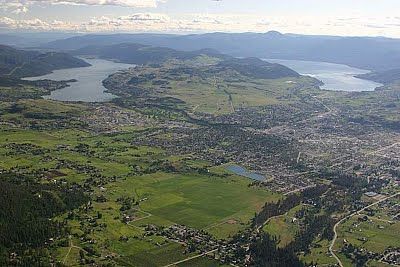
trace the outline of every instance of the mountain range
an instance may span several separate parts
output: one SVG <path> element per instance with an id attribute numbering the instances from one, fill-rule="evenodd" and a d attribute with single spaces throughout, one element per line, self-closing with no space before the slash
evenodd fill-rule
<path id="1" fill-rule="evenodd" d="M 50 73 L 54 70 L 68 68 L 91 66 L 86 62 L 78 58 L 74 57 L 67 53 L 49 52 L 44 53 L 36 51 L 29 51 L 16 49 L 10 46 L 0 45 L 0 76 L 5 76 L 17 78 L 24 77 L 44 75 Z"/>
<path id="2" fill-rule="evenodd" d="M 289 34 L 283 34 L 273 31 L 266 33 L 215 33 L 184 35 L 154 34 L 120 34 L 98 35 L 84 35 L 53 41 L 41 46 L 42 49 L 68 50 L 76 50 L 91 46 L 106 46 L 124 43 L 136 43 L 185 51 L 191 51 L 205 49 L 212 49 L 236 57 L 250 57 L 284 59 L 331 62 L 374 71 L 383 71 L 400 68 L 400 39 L 394 39 L 379 37 L 354 37 L 320 36 Z"/>
<path id="3" fill-rule="evenodd" d="M 261 79 L 273 79 L 285 77 L 296 77 L 300 76 L 297 72 L 283 65 L 270 63 L 255 57 L 245 58 L 236 58 L 228 55 L 222 54 L 215 50 L 211 49 L 204 49 L 193 51 L 179 51 L 171 48 L 157 47 L 131 43 L 123 43 L 119 44 L 98 46 L 89 46 L 75 50 L 70 52 L 75 55 L 94 56 L 109 60 L 114 60 L 125 63 L 141 65 L 150 64 L 158 64 L 163 63 L 169 60 L 191 60 L 203 56 L 207 57 L 215 63 L 209 65 L 209 71 L 213 70 L 217 72 L 221 69 L 231 69 L 243 75 Z"/>

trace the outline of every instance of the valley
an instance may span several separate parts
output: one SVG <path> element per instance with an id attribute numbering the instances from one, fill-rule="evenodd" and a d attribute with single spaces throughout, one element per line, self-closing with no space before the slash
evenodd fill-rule
<path id="1" fill-rule="evenodd" d="M 282 65 L 269 63 L 255 58 L 234 58 L 208 51 L 199 51 L 191 53 L 152 48 L 151 52 L 163 56 L 155 58 L 147 56 L 148 48 L 129 46 L 142 61 L 137 67 L 118 63 L 101 72 L 102 85 L 95 85 L 96 97 L 105 93 L 117 96 L 111 99 L 85 98 L 50 98 L 59 90 L 81 90 L 63 79 L 63 70 L 78 73 L 83 69 L 62 70 L 44 77 L 54 79 L 54 75 L 60 75 L 58 81 L 29 81 L 2 77 L 0 86 L 0 165 L 2 212 L 11 207 L 27 207 L 18 212 L 3 212 L 2 223 L 8 230 L 1 233 L 0 264 L 42 264 L 46 266 L 239 266 L 272 264 L 273 266 L 338 265 L 348 266 L 367 263 L 373 266 L 395 262 L 397 253 L 396 242 L 400 223 L 398 202 L 400 161 L 398 153 L 400 138 L 399 95 L 400 87 L 398 82 L 387 84 L 374 91 L 351 92 L 322 90 L 320 80 L 302 75 Z M 251 179 L 228 170 L 234 164 L 264 179 Z M 36 227 L 24 228 L 30 215 Z M 119 58 L 121 62 L 133 64 L 129 59 Z M 20 193 L 21 199 L 12 198 L 16 191 Z"/>

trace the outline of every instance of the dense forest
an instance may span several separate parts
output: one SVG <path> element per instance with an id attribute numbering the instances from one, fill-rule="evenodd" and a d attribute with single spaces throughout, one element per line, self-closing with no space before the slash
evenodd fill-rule
<path id="1" fill-rule="evenodd" d="M 260 239 L 250 245 L 250 250 L 253 256 L 253 265 L 256 266 L 284 267 L 300 267 L 304 265 L 297 257 L 293 252 L 286 248 L 281 249 L 277 247 L 277 242 L 276 238 L 270 236 L 270 235 L 263 233 Z"/>
<path id="2" fill-rule="evenodd" d="M 76 208 L 84 203 L 88 200 L 81 189 L 76 185 L 69 186 L 58 184 L 39 184 L 30 177 L 8 173 L 2 173 L 0 179 L 0 266 L 8 266 L 12 265 L 23 266 L 31 266 L 42 261 L 42 258 L 48 258 L 45 247 L 66 237 L 68 230 L 62 221 L 58 221 L 53 219 L 57 214 Z"/>

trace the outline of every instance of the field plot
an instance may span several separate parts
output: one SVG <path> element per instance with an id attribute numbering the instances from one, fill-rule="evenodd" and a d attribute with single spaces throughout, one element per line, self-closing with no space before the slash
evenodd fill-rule
<path id="1" fill-rule="evenodd" d="M 127 178 L 108 185 L 104 193 L 108 201 L 104 203 L 95 203 L 93 212 L 88 215 L 95 217 L 97 211 L 102 214 L 101 219 L 97 220 L 97 224 L 107 224 L 106 228 L 94 232 L 88 236 L 97 242 L 97 248 L 107 254 L 117 253 L 118 261 L 123 266 L 162 266 L 185 259 L 195 254 L 187 254 L 181 244 L 170 241 L 158 236 L 143 236 L 145 226 L 149 224 L 153 225 L 166 226 L 177 224 L 183 224 L 198 229 L 210 227 L 205 230 L 218 237 L 227 237 L 234 234 L 244 226 L 238 222 L 247 224 L 253 214 L 267 201 L 273 201 L 280 197 L 264 190 L 247 188 L 248 180 L 238 177 L 231 177 L 226 180 L 219 178 L 212 178 L 200 175 L 183 175 L 163 173 L 159 173 Z M 122 196 L 133 196 L 140 201 L 140 210 L 134 212 L 135 219 L 126 224 L 121 221 L 117 199 Z M 219 266 L 214 262 L 207 259 L 196 259 L 188 266 Z M 127 240 L 121 240 L 121 237 L 127 237 Z"/>
<path id="2" fill-rule="evenodd" d="M 196 175 L 181 175 L 161 173 L 146 175 L 141 177 L 129 178 L 122 182 L 113 184 L 109 191 L 116 195 L 120 195 L 136 193 L 139 199 L 147 199 L 141 203 L 141 209 L 157 217 L 168 221 L 172 223 L 184 224 L 195 228 L 201 229 L 229 219 L 236 219 L 246 222 L 251 218 L 255 211 L 260 209 L 265 202 L 274 200 L 279 196 L 266 191 L 246 187 L 249 181 L 243 178 L 235 177 L 227 179 Z M 152 221 L 151 217 L 146 221 Z"/>
<path id="3" fill-rule="evenodd" d="M 279 247 L 284 247 L 294 240 L 295 235 L 298 230 L 299 232 L 299 221 L 296 217 L 296 213 L 303 208 L 303 205 L 298 205 L 285 214 L 277 217 L 271 218 L 268 222 L 263 228 L 264 231 L 272 235 L 277 237 L 279 241 Z"/>
<path id="4" fill-rule="evenodd" d="M 316 266 L 326 266 L 333 265 L 337 263 L 336 261 L 331 255 L 328 248 L 329 246 L 329 241 L 327 240 L 323 240 L 321 241 L 317 241 L 312 244 L 311 248 L 309 253 L 300 256 L 303 262 L 309 264 L 313 263 L 318 265 Z"/>
<path id="5" fill-rule="evenodd" d="M 257 211 L 267 202 L 278 200 L 282 196 L 263 189 L 248 186 L 252 180 L 226 173 L 223 168 L 210 169 L 214 174 L 201 174 L 189 171 L 173 172 L 154 171 L 145 173 L 153 162 L 166 161 L 181 167 L 202 168 L 208 164 L 204 161 L 182 160 L 182 156 L 168 156 L 160 149 L 148 147 L 138 147 L 130 145 L 130 141 L 137 133 L 114 135 L 101 135 L 95 136 L 76 130 L 32 131 L 4 130 L 0 138 L 0 152 L 3 156 L 0 167 L 6 169 L 18 166 L 25 168 L 27 173 L 39 173 L 43 183 L 60 180 L 73 184 L 93 184 L 92 191 L 94 201 L 85 209 L 81 208 L 71 213 L 60 215 L 58 220 L 67 220 L 74 240 L 68 245 L 60 246 L 53 254 L 55 258 L 69 266 L 79 265 L 88 255 L 98 263 L 117 262 L 122 266 L 161 266 L 180 261 L 196 254 L 187 253 L 182 244 L 157 236 L 146 236 L 144 230 L 147 225 L 167 226 L 178 224 L 206 231 L 217 238 L 227 238 L 235 234 L 246 226 Z M 178 266 L 217 266 L 217 263 L 206 258 L 199 258 Z M 125 211 L 121 211 L 121 198 L 131 197 L 137 204 Z M 124 221 L 123 213 L 132 217 L 129 222 Z"/>
<path id="6" fill-rule="evenodd" d="M 398 196 L 394 198 L 368 209 L 346 221 L 338 229 L 338 241 L 335 247 L 341 252 L 339 255 L 344 262 L 350 262 L 349 258 L 361 253 L 363 256 L 366 252 L 369 256 L 365 257 L 372 266 L 385 266 L 384 258 L 391 253 L 396 253 L 399 245 L 400 222 L 398 217 L 400 200 Z M 363 251 L 364 253 L 358 252 Z"/>

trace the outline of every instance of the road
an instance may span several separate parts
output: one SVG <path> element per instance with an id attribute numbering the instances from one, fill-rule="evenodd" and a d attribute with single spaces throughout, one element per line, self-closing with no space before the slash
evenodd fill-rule
<path id="1" fill-rule="evenodd" d="M 210 251 L 209 251 L 198 255 L 187 258 L 183 260 L 178 261 L 164 266 L 164 267 L 168 267 L 175 266 L 178 264 L 188 261 L 210 254 L 217 251 L 219 249 L 215 249 Z"/>
<path id="2" fill-rule="evenodd" d="M 395 142 L 397 143 L 394 143 L 385 147 L 379 149 L 365 154 L 366 155 L 372 155 L 383 151 L 389 149 L 387 148 L 391 148 L 395 146 L 400 145 L 400 142 Z"/>
<path id="3" fill-rule="evenodd" d="M 340 267 L 344 267 L 341 261 L 338 257 L 334 252 L 333 248 L 338 236 L 337 231 L 337 227 L 344 221 L 348 219 L 373 206 L 383 202 L 387 200 L 395 197 L 399 195 L 400 195 L 400 192 L 398 192 L 394 194 L 384 198 L 369 205 L 357 211 L 346 216 L 339 221 L 335 224 L 333 229 L 334 233 L 334 237 L 329 247 L 329 250 L 331 254 L 336 260 L 338 263 Z"/>
<path id="4" fill-rule="evenodd" d="M 396 142 L 392 144 L 375 150 L 364 154 L 366 156 L 374 155 L 375 154 L 384 151 L 397 145 L 400 145 L 400 142 Z M 352 157 L 352 155 L 345 155 L 338 157 L 332 160 L 332 162 L 340 161 L 336 163 L 328 167 L 331 168 L 341 165 L 343 162 L 338 160 L 343 160 L 341 159 Z M 351 169 L 350 167 L 349 169 Z"/>
<path id="5" fill-rule="evenodd" d="M 316 187 L 316 185 L 314 184 L 306 186 L 305 186 L 291 191 L 283 194 L 285 195 L 285 196 L 299 192 L 303 191 L 304 190 L 309 188 Z"/>
<path id="6" fill-rule="evenodd" d="M 63 264 L 65 264 L 72 249 L 73 248 L 84 251 L 84 252 L 88 254 L 88 252 L 82 248 L 74 245 L 72 241 L 72 237 L 70 234 L 69 239 L 69 249 L 66 255 L 63 260 Z M 84 244 L 83 242 L 82 244 Z"/>
<path id="7" fill-rule="evenodd" d="M 301 157 L 301 153 L 303 152 L 299 152 L 297 158 L 296 163 L 297 161 L 297 165 L 299 162 Z"/>
<path id="8" fill-rule="evenodd" d="M 134 219 L 134 220 L 128 222 L 127 225 L 128 225 L 137 229 L 142 230 L 143 230 L 142 228 L 137 226 L 131 223 L 136 222 L 142 220 L 143 220 L 152 216 L 153 215 L 140 209 L 136 210 L 146 214 L 146 216 Z"/>
<path id="9" fill-rule="evenodd" d="M 17 66 L 9 72 L 8 76 L 12 76 L 17 69 L 21 69 L 22 68 L 28 63 L 30 62 L 24 62 L 26 63 L 21 64 L 23 65 Z"/>
<path id="10" fill-rule="evenodd" d="M 390 255 L 400 256 L 400 253 L 396 252 L 391 252 L 387 254 L 382 257 L 379 261 L 379 262 L 383 262 L 387 257 L 392 256 Z M 400 265 L 392 264 L 390 265 L 395 266 L 400 266 Z M 384 262 L 386 265 L 387 263 Z"/>
<path id="11" fill-rule="evenodd" d="M 22 65 L 18 66 L 17 66 L 9 72 L 8 76 L 12 76 L 17 69 L 21 69 L 26 65 L 32 62 L 30 61 L 26 61 L 28 62 L 24 62 Z M 48 53 L 42 60 L 49 57 L 50 56 L 51 56 L 55 53 Z"/>

